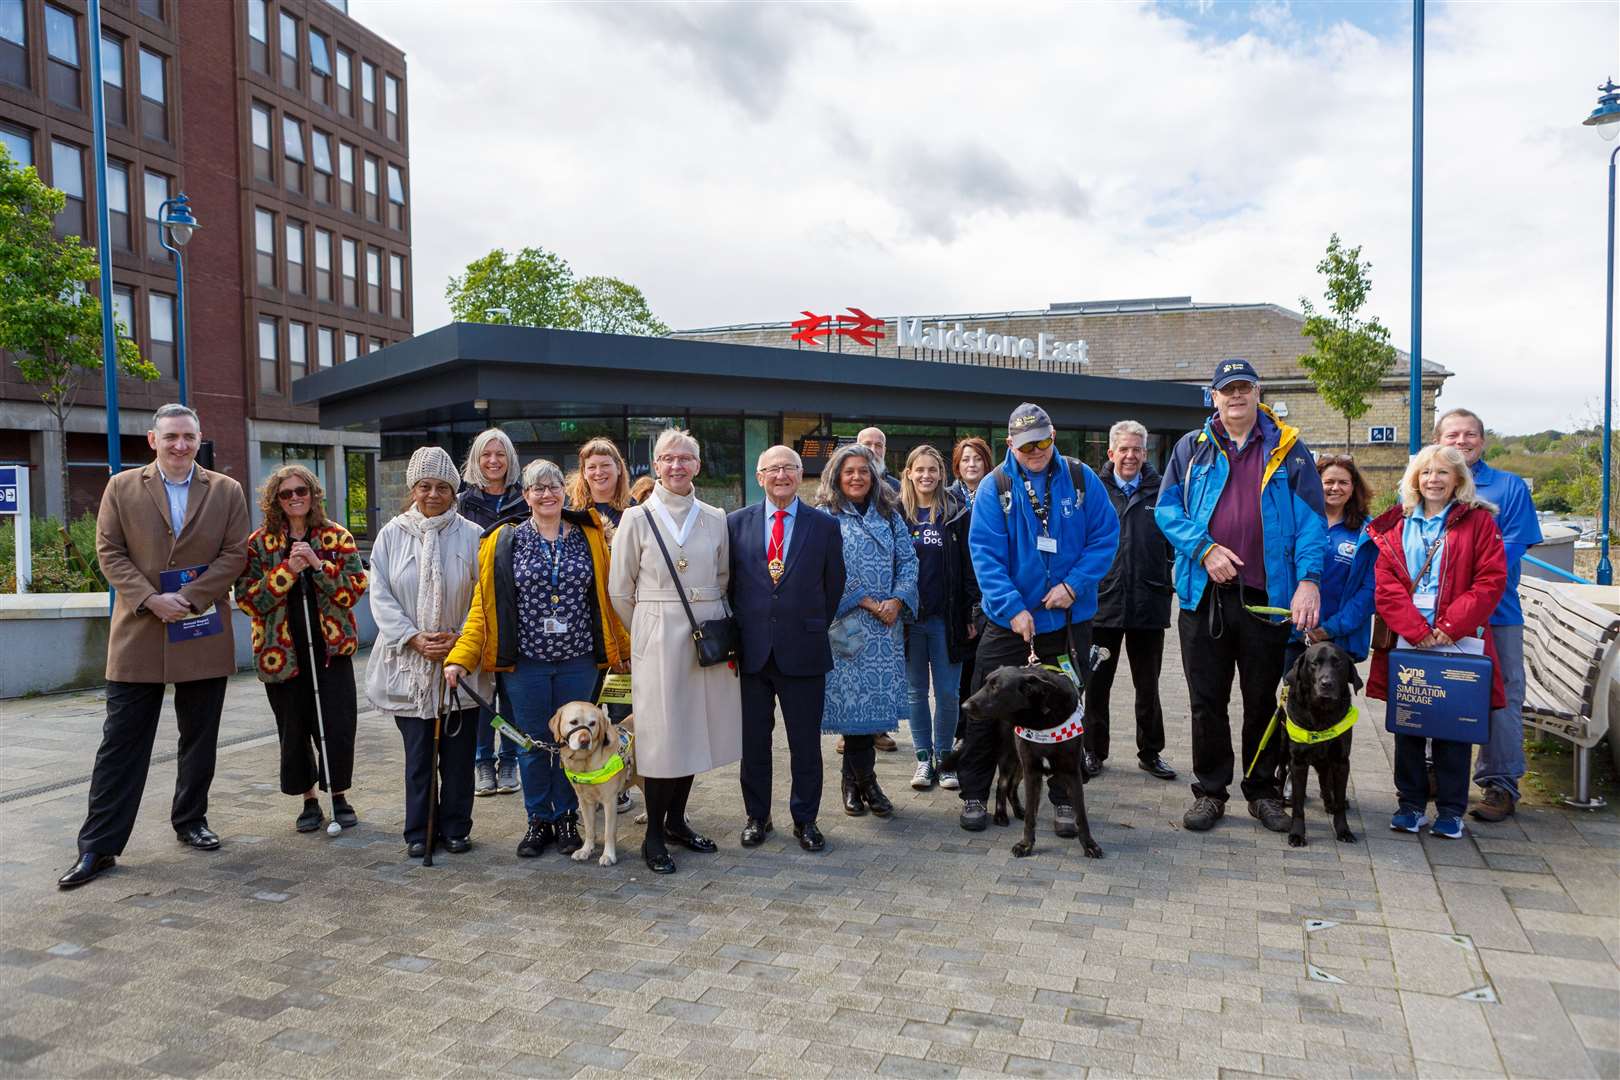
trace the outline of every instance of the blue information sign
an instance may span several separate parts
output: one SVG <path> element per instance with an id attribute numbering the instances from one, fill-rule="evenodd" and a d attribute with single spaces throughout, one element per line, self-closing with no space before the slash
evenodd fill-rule
<path id="1" fill-rule="evenodd" d="M 0 515 L 15 515 L 21 512 L 19 486 L 17 476 L 19 466 L 0 466 Z"/>
<path id="2" fill-rule="evenodd" d="M 1368 442 L 1374 444 L 1393 444 L 1396 440 L 1396 428 L 1392 426 L 1371 426 L 1368 430 Z"/>

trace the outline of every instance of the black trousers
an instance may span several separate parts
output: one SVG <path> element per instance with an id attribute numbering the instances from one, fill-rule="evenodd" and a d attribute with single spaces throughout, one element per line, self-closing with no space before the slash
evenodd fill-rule
<path id="1" fill-rule="evenodd" d="M 959 765 L 960 799 L 987 801 L 999 754 L 1002 729 L 1001 717 L 968 718 L 964 736 L 965 746 Z M 995 623 L 988 623 L 979 638 L 972 689 L 976 693 L 989 675 L 1000 668 L 1022 666 L 1028 662 L 1030 647 L 1021 636 Z M 1033 645 L 1036 653 L 1042 661 L 1051 661 L 1068 652 L 1070 635 L 1074 642 L 1073 667 L 1083 686 L 1087 683 L 1092 629 L 1090 620 L 1073 624 L 1067 633 L 1062 629 L 1036 634 Z M 1063 778 L 1053 775 L 1048 777 L 1048 796 L 1053 805 L 1069 805 L 1073 802 Z"/>
<path id="2" fill-rule="evenodd" d="M 1460 817 L 1466 809 L 1474 746 L 1470 743 L 1441 739 L 1427 740 L 1415 735 L 1395 735 L 1394 778 L 1400 809 L 1421 812 L 1426 809 L 1429 801 L 1426 753 L 1432 753 L 1436 780 L 1435 806 L 1438 816 Z"/>
<path id="3" fill-rule="evenodd" d="M 979 633 L 967 641 L 967 649 L 961 664 L 959 695 L 958 702 L 966 701 L 975 688 L 974 680 L 976 673 L 976 660 L 979 641 L 988 622 L 980 618 Z M 966 727 L 966 715 L 958 708 L 958 718 L 955 733 L 955 740 L 964 739 Z M 936 748 L 940 754 L 949 748 Z"/>
<path id="4" fill-rule="evenodd" d="M 1236 766 L 1247 771 L 1275 709 L 1285 647 L 1290 631 L 1288 624 L 1271 624 L 1243 610 L 1243 603 L 1267 604 L 1264 592 L 1235 585 L 1220 588 L 1210 581 L 1196 610 L 1179 613 L 1180 643 L 1190 696 L 1194 794 L 1227 801 L 1235 767 L 1228 706 L 1234 674 L 1238 677 L 1243 705 L 1240 743 L 1242 761 Z M 1281 798 L 1279 772 L 1287 740 L 1273 736 L 1264 758 L 1240 784 L 1246 801 Z"/>
<path id="5" fill-rule="evenodd" d="M 107 714 L 92 774 L 88 813 L 77 840 L 80 853 L 119 855 L 124 851 L 134 826 L 147 777 L 164 698 L 165 683 L 108 682 Z M 177 833 L 194 825 L 206 825 L 207 798 L 215 770 L 219 723 L 227 684 L 225 677 L 175 683 L 175 709 L 178 731 L 178 772 L 170 819 Z"/>
<path id="6" fill-rule="evenodd" d="M 1129 629 L 1093 627 L 1092 643 L 1110 651 L 1111 656 L 1093 671 L 1085 685 L 1084 745 L 1100 760 L 1108 759 L 1110 740 L 1110 693 L 1119 666 L 1122 649 L 1128 655 L 1130 673 L 1135 695 L 1136 749 L 1140 761 L 1151 762 L 1159 756 L 1165 745 L 1164 721 L 1159 689 L 1165 634 L 1163 629 Z"/>
<path id="7" fill-rule="evenodd" d="M 841 779 L 845 781 L 856 782 L 875 774 L 876 751 L 875 744 L 876 734 L 844 735 L 844 750 L 841 763 Z"/>
<path id="8" fill-rule="evenodd" d="M 795 825 L 816 821 L 822 796 L 823 774 L 820 729 L 825 697 L 825 675 L 791 677 L 780 672 L 772 655 L 757 673 L 741 673 L 740 682 L 742 721 L 742 755 L 740 781 L 747 817 L 764 820 L 770 816 L 772 785 L 772 737 L 776 705 L 779 701 L 789 749 L 790 779 L 789 810 Z"/>
<path id="9" fill-rule="evenodd" d="M 439 799 L 435 830 L 440 838 L 467 837 L 471 832 L 473 799 L 473 766 L 476 744 L 477 708 L 450 712 L 442 721 L 439 751 Z M 426 842 L 431 791 L 434 718 L 394 717 L 403 739 L 405 755 L 405 794 L 406 808 L 404 836 L 407 843 Z"/>
<path id="10" fill-rule="evenodd" d="M 316 787 L 328 790 L 325 777 L 329 775 L 333 792 L 346 792 L 352 784 L 357 717 L 357 701 L 352 656 L 336 656 L 312 678 L 307 658 L 300 663 L 296 677 L 283 682 L 264 685 L 274 715 L 280 744 L 280 783 L 282 794 L 299 796 Z M 326 749 L 325 769 L 319 763 L 321 728 L 317 726 L 315 685 L 317 681 Z"/>

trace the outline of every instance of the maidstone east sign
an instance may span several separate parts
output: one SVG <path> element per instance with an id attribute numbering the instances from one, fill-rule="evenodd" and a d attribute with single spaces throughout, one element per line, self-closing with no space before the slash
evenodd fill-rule
<path id="1" fill-rule="evenodd" d="M 1041 331 L 1034 338 L 991 332 L 982 327 L 969 329 L 960 321 L 949 324 L 941 320 L 926 322 L 920 318 L 896 318 L 898 346 L 958 353 L 997 356 L 1008 358 L 1083 364 L 1089 363 L 1088 346 L 1084 339 L 1065 341 Z M 871 317 L 859 308 L 851 307 L 848 315 L 832 316 L 803 311 L 803 318 L 790 323 L 794 329 L 791 340 L 820 347 L 828 337 L 849 338 L 861 345 L 875 348 L 877 340 L 885 338 L 884 319 Z"/>

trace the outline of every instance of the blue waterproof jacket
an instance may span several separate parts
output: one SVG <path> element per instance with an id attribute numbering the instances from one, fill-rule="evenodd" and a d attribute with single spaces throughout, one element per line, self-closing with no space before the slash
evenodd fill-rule
<path id="1" fill-rule="evenodd" d="M 1343 648 L 1358 662 L 1367 659 L 1370 647 L 1371 617 L 1374 610 L 1375 565 L 1378 551 L 1364 524 L 1359 530 L 1353 531 L 1342 525 L 1329 526 L 1327 533 L 1328 546 L 1323 567 L 1321 606 L 1321 625 L 1333 642 Z M 1341 570 L 1345 554 L 1349 556 L 1349 566 Z M 1297 631 L 1292 637 L 1299 639 Z"/>
<path id="2" fill-rule="evenodd" d="M 1288 608 L 1299 581 L 1319 582 L 1327 543 L 1322 486 L 1311 453 L 1294 428 L 1278 420 L 1268 407 L 1260 405 L 1253 437 L 1261 438 L 1266 457 L 1260 499 L 1268 604 Z M 1157 522 L 1176 552 L 1176 589 L 1181 609 L 1196 610 L 1210 577 L 1201 560 L 1213 544 L 1207 527 L 1230 474 L 1230 463 L 1212 426 L 1213 416 L 1199 430 L 1187 433 L 1177 442 L 1165 471 L 1155 514 Z"/>
<path id="3" fill-rule="evenodd" d="M 1037 634 L 1063 629 L 1069 616 L 1062 610 L 1045 609 L 1042 602 L 1051 588 L 1061 582 L 1067 584 L 1076 598 L 1069 610 L 1075 623 L 1093 619 L 1097 608 L 1097 586 L 1114 561 L 1120 533 L 1119 519 L 1097 474 L 1087 465 L 1076 463 L 1085 487 L 1083 499 L 1078 497 L 1068 461 L 1056 453 L 1044 474 L 1029 477 L 1038 495 L 1045 503 L 1048 483 L 1052 485 L 1049 528 L 1059 547 L 1054 554 L 1041 553 L 1036 545 L 1041 531 L 1025 487 L 1026 473 L 1010 450 L 999 468 L 1011 480 L 1004 505 L 994 474 L 984 477 L 975 494 L 968 543 L 981 593 L 981 609 L 990 621 L 1008 630 L 1015 615 L 1026 610 L 1032 614 Z"/>

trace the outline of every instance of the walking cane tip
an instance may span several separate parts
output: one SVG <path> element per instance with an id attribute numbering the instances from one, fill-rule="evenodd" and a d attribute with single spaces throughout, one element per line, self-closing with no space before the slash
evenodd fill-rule
<path id="1" fill-rule="evenodd" d="M 337 821 L 333 821 L 328 825 L 326 830 L 329 835 L 335 836 L 342 832 L 342 827 Z"/>

